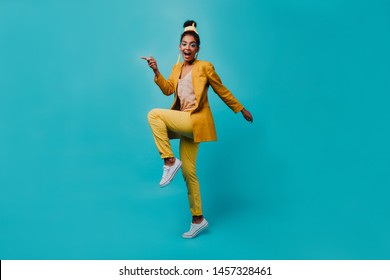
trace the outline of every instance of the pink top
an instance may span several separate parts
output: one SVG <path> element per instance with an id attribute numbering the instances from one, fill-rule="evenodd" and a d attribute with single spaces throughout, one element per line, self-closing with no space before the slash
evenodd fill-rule
<path id="1" fill-rule="evenodd" d="M 178 81 L 178 97 L 180 100 L 180 110 L 183 111 L 191 111 L 195 106 L 195 95 L 192 83 L 192 69 L 186 76 Z"/>

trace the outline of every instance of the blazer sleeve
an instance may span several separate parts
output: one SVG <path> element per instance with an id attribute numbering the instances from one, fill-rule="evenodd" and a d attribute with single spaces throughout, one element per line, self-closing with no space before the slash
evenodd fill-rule
<path id="1" fill-rule="evenodd" d="M 210 84 L 214 91 L 224 102 L 228 107 L 236 113 L 240 112 L 244 107 L 234 96 L 222 83 L 221 79 L 220 78 L 216 72 L 213 65 L 211 63 L 207 63 L 206 68 L 206 72 L 208 79 L 209 84 Z"/>
<path id="2" fill-rule="evenodd" d="M 161 73 L 160 74 L 158 77 L 154 77 L 154 80 L 155 82 L 159 87 L 163 93 L 164 94 L 168 96 L 172 94 L 176 91 L 174 79 L 173 79 L 175 67 L 175 65 L 172 69 L 172 71 L 167 81 Z"/>

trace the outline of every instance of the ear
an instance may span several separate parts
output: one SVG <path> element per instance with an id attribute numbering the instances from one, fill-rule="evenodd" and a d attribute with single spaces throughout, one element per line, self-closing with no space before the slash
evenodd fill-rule
<path id="1" fill-rule="evenodd" d="M 199 45 L 197 48 L 196 55 L 197 56 L 200 50 L 200 49 Z"/>

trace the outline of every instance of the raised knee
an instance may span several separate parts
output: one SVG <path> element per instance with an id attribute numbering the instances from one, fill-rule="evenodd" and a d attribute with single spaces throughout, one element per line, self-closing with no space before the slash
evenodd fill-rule
<path id="1" fill-rule="evenodd" d="M 147 117 L 149 122 L 154 119 L 155 119 L 158 114 L 156 113 L 158 113 L 158 109 L 151 109 L 153 110 L 149 111 Z"/>

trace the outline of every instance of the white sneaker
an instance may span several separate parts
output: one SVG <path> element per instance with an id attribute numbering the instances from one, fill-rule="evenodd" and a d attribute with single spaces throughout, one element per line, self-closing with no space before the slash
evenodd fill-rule
<path id="1" fill-rule="evenodd" d="M 198 234 L 208 227 L 208 222 L 204 218 L 203 221 L 199 224 L 197 224 L 191 223 L 191 226 L 189 231 L 182 234 L 182 237 L 187 239 L 196 237 Z"/>
<path id="2" fill-rule="evenodd" d="M 182 162 L 178 159 L 176 157 L 174 165 L 170 166 L 164 165 L 163 168 L 163 173 L 162 178 L 160 182 L 160 186 L 163 187 L 167 186 L 172 180 L 177 172 L 180 168 L 182 164 Z"/>

